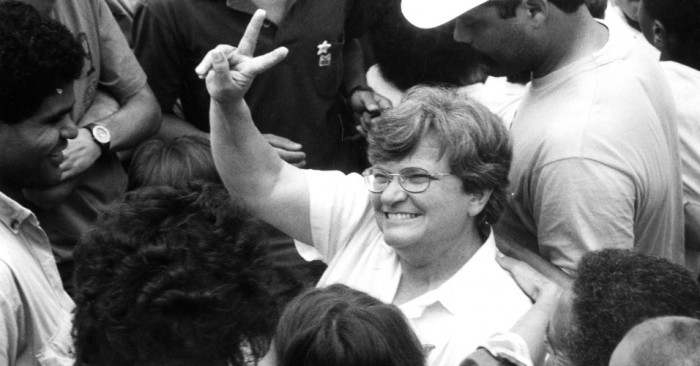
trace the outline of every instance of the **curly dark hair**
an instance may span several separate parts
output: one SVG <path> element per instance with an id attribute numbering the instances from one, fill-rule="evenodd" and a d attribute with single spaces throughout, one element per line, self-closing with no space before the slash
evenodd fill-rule
<path id="1" fill-rule="evenodd" d="M 6 123 L 17 123 L 31 116 L 38 111 L 46 98 L 55 93 L 57 88 L 63 88 L 80 76 L 85 58 L 84 49 L 67 28 L 58 22 L 42 15 L 31 6 L 17 1 L 0 1 L 0 120 Z"/>
<path id="2" fill-rule="evenodd" d="M 467 80 L 485 77 L 480 66 L 478 54 L 469 47 L 454 40 L 453 33 L 456 21 L 451 21 L 436 28 L 428 29 L 421 29 L 411 25 L 403 16 L 400 8 L 401 0 L 384 0 L 370 2 L 372 17 L 368 33 L 369 43 L 376 62 L 379 64 L 382 76 L 402 90 L 421 84 L 462 86 L 467 84 Z"/>
<path id="3" fill-rule="evenodd" d="M 396 306 L 384 303 L 370 295 L 341 284 L 336 284 L 323 288 L 309 289 L 290 302 L 280 320 L 276 333 L 274 345 L 278 366 L 425 366 L 425 358 L 421 344 L 402 313 Z"/>
<path id="4" fill-rule="evenodd" d="M 700 287 L 689 271 L 664 259 L 649 256 L 629 250 L 607 249 L 602 251 L 586 253 L 578 266 L 578 276 L 575 280 L 572 289 L 572 309 L 573 319 L 566 336 L 569 357 L 575 366 L 607 366 L 616 346 L 631 328 L 647 319 L 660 316 L 673 315 L 696 317 L 700 314 Z"/>
<path id="5" fill-rule="evenodd" d="M 282 305 L 301 290 L 301 284 L 287 273 L 279 273 L 269 264 L 265 235 L 259 223 L 237 204 L 233 203 L 222 185 L 197 183 L 187 188 L 148 187 L 128 193 L 123 200 L 112 206 L 100 219 L 95 228 L 86 233 L 75 250 L 76 310 L 74 324 L 74 334 L 78 365 L 227 365 L 243 365 L 246 360 L 260 358 L 266 354 Z"/>
<path id="6" fill-rule="evenodd" d="M 401 104 L 383 113 L 378 122 L 373 124 L 367 135 L 369 161 L 373 163 L 404 159 L 414 151 L 425 136 L 434 135 L 440 144 L 440 154 L 447 154 L 451 171 L 461 179 L 465 193 L 479 193 L 485 190 L 492 190 L 491 196 L 483 210 L 476 216 L 476 223 L 482 235 L 488 231 L 484 224 L 494 225 L 498 220 L 506 203 L 506 192 L 509 182 L 508 177 L 512 156 L 512 148 L 508 132 L 501 120 L 486 107 L 475 100 L 456 93 L 454 89 L 434 87 L 416 86 L 407 91 Z"/>

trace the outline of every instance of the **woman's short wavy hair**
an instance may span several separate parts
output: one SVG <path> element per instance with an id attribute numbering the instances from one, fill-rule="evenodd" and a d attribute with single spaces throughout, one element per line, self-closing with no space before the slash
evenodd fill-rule
<path id="1" fill-rule="evenodd" d="M 302 288 L 286 274 L 284 285 L 273 282 L 281 276 L 269 265 L 265 233 L 257 221 L 238 205 L 233 203 L 223 185 L 198 183 L 186 188 L 148 187 L 128 193 L 124 199 L 111 207 L 101 218 L 95 228 L 86 233 L 75 250 L 76 310 L 74 324 L 74 334 L 77 359 L 76 365 L 140 365 L 244 365 L 247 359 L 258 359 L 266 354 L 284 301 L 293 297 Z"/>
<path id="2" fill-rule="evenodd" d="M 275 336 L 274 347 L 278 366 L 425 366 L 425 359 L 421 344 L 400 310 L 393 305 L 384 303 L 365 293 L 340 284 L 336 284 L 323 288 L 313 288 L 303 293 L 289 303 L 282 315 Z"/>
<path id="3" fill-rule="evenodd" d="M 477 225 L 481 228 L 484 223 L 493 225 L 497 222 L 506 202 L 506 193 L 509 182 L 508 177 L 512 156 L 512 148 L 508 132 L 501 120 L 486 107 L 477 101 L 458 93 L 453 89 L 434 87 L 417 86 L 409 89 L 399 105 L 383 113 L 378 121 L 374 123 L 368 132 L 368 159 L 373 164 L 389 161 L 396 161 L 407 157 L 415 151 L 421 140 L 427 136 L 433 136 L 440 144 L 440 156 L 447 154 L 451 171 L 462 180 L 464 190 L 468 193 L 480 193 L 486 190 L 492 190 L 491 196 L 484 209 L 477 217 Z"/>

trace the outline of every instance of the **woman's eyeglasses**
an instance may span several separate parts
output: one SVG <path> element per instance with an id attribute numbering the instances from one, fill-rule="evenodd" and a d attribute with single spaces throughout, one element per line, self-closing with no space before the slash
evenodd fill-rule
<path id="1" fill-rule="evenodd" d="M 447 175 L 451 175 L 453 173 L 430 173 L 423 169 L 414 167 L 410 167 L 402 169 L 397 173 L 391 173 L 379 168 L 372 167 L 365 170 L 362 174 L 369 191 L 375 193 L 382 193 L 389 185 L 394 177 L 398 177 L 400 186 L 406 191 L 410 193 L 420 193 L 425 191 L 429 188 L 431 180 L 438 180 Z"/>

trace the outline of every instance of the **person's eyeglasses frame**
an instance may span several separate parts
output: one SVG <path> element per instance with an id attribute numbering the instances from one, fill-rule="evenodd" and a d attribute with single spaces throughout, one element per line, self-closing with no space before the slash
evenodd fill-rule
<path id="1" fill-rule="evenodd" d="M 381 168 L 375 167 L 371 167 L 362 172 L 367 189 L 372 193 L 381 193 L 386 190 L 396 176 L 399 178 L 399 186 L 405 191 L 409 193 L 423 193 L 430 187 L 430 183 L 434 180 L 440 180 L 445 176 L 454 174 L 450 172 L 431 173 L 422 168 L 416 167 L 407 167 L 402 169 L 397 173 L 391 173 Z M 374 190 L 370 180 L 374 169 L 381 172 L 388 177 L 388 181 L 382 190 Z M 429 178 L 424 188 L 416 190 L 411 190 L 405 186 L 409 185 L 408 178 L 414 175 L 424 175 Z M 411 170 L 412 174 L 408 175 L 405 174 L 407 170 Z"/>

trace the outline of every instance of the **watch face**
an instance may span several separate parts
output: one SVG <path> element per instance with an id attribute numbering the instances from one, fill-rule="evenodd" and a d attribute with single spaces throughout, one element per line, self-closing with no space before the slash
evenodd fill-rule
<path id="1" fill-rule="evenodd" d="M 97 125 L 93 127 L 92 132 L 94 138 L 100 143 L 104 144 L 110 142 L 110 136 L 109 129 L 108 131 L 105 127 L 98 125 Z"/>

